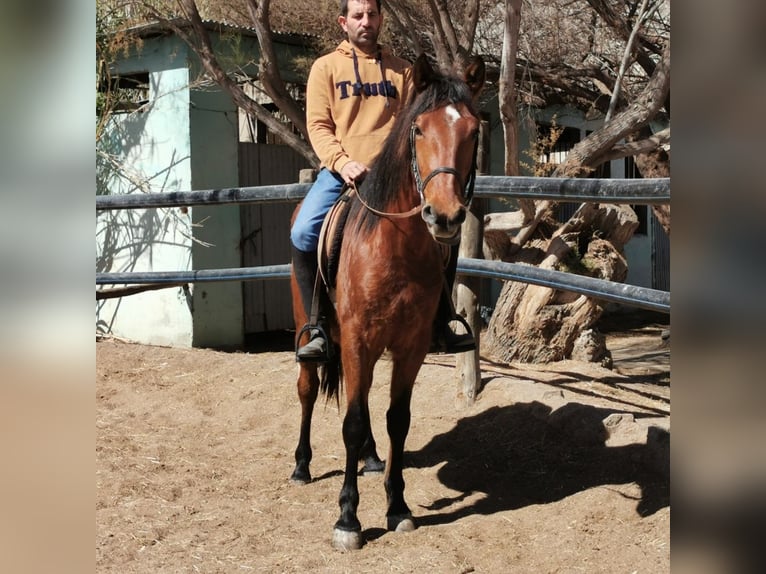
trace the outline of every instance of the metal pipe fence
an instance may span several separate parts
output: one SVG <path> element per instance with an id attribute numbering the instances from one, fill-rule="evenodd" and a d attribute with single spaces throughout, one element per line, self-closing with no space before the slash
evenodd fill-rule
<path id="1" fill-rule="evenodd" d="M 666 203 L 670 201 L 670 178 L 642 179 L 578 179 L 492 176 L 477 176 L 474 197 L 489 198 L 552 200 L 562 202 L 590 202 L 624 204 L 643 204 Z M 599 299 L 666 313 L 670 313 L 670 292 L 661 291 L 526 265 L 477 259 L 459 258 L 457 270 L 459 274 L 503 280 L 513 280 L 578 293 Z M 96 196 L 96 211 L 126 209 L 175 207 L 201 205 L 298 202 L 305 196 L 311 184 L 298 183 L 294 184 L 181 192 Z M 96 273 L 96 285 L 123 284 L 170 284 L 204 282 L 284 279 L 290 276 L 290 264 L 265 266 L 189 271 Z"/>

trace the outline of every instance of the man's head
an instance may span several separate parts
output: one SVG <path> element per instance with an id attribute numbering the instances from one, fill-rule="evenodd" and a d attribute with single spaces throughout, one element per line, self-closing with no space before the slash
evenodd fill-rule
<path id="1" fill-rule="evenodd" d="M 380 7 L 380 0 L 340 0 L 341 14 L 338 18 L 338 22 L 346 33 L 349 41 L 353 46 L 368 53 L 375 49 L 382 24 L 382 15 Z"/>
<path id="2" fill-rule="evenodd" d="M 348 8 L 349 0 L 340 0 L 340 14 L 344 16 L 347 16 L 348 12 Z M 380 0 L 376 0 L 375 4 L 376 4 L 378 12 L 382 11 L 381 10 L 381 4 Z"/>

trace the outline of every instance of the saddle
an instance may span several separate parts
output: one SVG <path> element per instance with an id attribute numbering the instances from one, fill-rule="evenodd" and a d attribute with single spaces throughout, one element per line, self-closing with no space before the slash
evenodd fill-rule
<path id="1" fill-rule="evenodd" d="M 320 232 L 318 243 L 318 267 L 322 282 L 331 295 L 334 291 L 344 228 L 347 219 L 352 199 L 356 192 L 355 186 L 345 186 L 341 194 L 325 217 Z"/>

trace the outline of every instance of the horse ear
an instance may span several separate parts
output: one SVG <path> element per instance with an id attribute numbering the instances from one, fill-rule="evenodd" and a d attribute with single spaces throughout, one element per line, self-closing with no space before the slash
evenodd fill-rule
<path id="1" fill-rule="evenodd" d="M 421 53 L 416 60 L 413 66 L 413 85 L 417 93 L 422 92 L 433 82 L 434 72 L 425 53 Z"/>
<path id="2" fill-rule="evenodd" d="M 469 88 L 475 97 L 482 89 L 485 81 L 486 71 L 483 59 L 480 56 L 476 55 L 471 58 L 467 67 L 466 67 L 464 79 Z"/>

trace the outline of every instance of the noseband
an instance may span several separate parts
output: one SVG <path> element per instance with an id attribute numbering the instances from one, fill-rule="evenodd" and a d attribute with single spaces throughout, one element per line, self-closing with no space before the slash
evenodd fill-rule
<path id="1" fill-rule="evenodd" d="M 436 168 L 432 171 L 423 179 L 421 176 L 417 160 L 415 141 L 416 124 L 413 122 L 410 129 L 409 138 L 412 159 L 411 160 L 411 168 L 415 179 L 416 187 L 421 199 L 421 205 L 425 200 L 424 192 L 426 186 L 432 178 L 439 174 L 444 173 L 450 174 L 456 177 L 460 181 L 461 177 L 459 173 L 455 168 L 443 166 Z M 476 164 L 478 149 L 478 140 L 474 147 L 471 169 L 466 182 L 462 186 L 464 197 L 464 203 L 467 208 L 470 204 L 473 196 L 475 183 Z"/>

